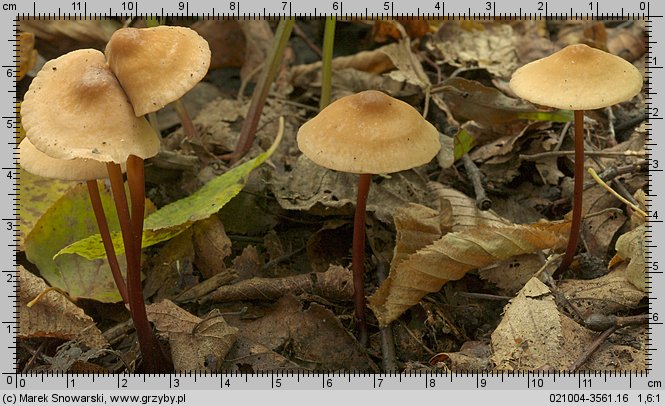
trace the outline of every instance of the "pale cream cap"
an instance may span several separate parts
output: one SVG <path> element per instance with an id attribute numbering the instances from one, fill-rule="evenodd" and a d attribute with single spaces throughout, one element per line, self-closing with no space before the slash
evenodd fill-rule
<path id="1" fill-rule="evenodd" d="M 137 118 L 122 88 L 106 64 L 104 56 L 99 50 L 85 49 L 71 52 L 53 60 L 48 61 L 33 80 L 21 106 L 21 121 L 27 137 L 36 148 L 52 158 L 67 160 L 77 158 L 91 159 L 104 162 L 124 163 L 131 154 L 145 159 L 156 155 L 160 146 L 160 139 L 143 117 Z"/>
<path id="2" fill-rule="evenodd" d="M 80 181 L 108 178 L 106 163 L 88 159 L 79 159 L 63 160 L 53 158 L 36 149 L 28 139 L 24 138 L 19 145 L 19 161 L 22 168 L 35 175 L 47 178 L 65 180 Z M 125 165 L 121 164 L 124 172 Z"/>
<path id="3" fill-rule="evenodd" d="M 158 110 L 181 97 L 198 83 L 206 74 L 210 65 L 211 53 L 207 41 L 194 31 L 186 27 L 160 26 L 151 28 L 123 28 L 116 31 L 106 46 L 105 52 L 110 68 L 117 77 L 130 99 L 136 116 L 141 116 Z"/>
<path id="4" fill-rule="evenodd" d="M 410 105 L 378 91 L 369 90 L 339 99 L 328 106 L 299 129 L 297 136 L 298 145 L 303 154 L 319 165 L 327 168 L 344 172 L 377 174 L 397 172 L 426 164 L 435 156 L 441 147 L 439 134 L 435 127 L 428 122 Z"/>
<path id="5" fill-rule="evenodd" d="M 630 63 L 619 57 L 582 44 L 575 44 L 567 47 L 549 56 L 525 65 L 515 71 L 510 82 L 510 87 L 518 96 L 535 104 L 563 109 L 578 110 L 590 110 L 610 106 L 629 99 L 639 93 L 642 87 L 643 79 L 638 69 Z"/>

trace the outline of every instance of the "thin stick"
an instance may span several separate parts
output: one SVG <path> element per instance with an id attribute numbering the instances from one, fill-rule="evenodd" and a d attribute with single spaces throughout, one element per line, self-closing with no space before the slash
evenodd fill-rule
<path id="1" fill-rule="evenodd" d="M 574 184 L 573 203 L 571 229 L 568 244 L 562 261 L 557 271 L 565 271 L 570 265 L 576 252 L 580 234 L 582 215 L 582 201 L 584 181 L 584 140 L 583 136 L 584 126 L 584 110 L 574 110 L 575 127 L 575 157 Z"/>
<path id="2" fill-rule="evenodd" d="M 365 240 L 365 217 L 366 203 L 371 181 L 371 174 L 360 174 L 358 182 L 358 190 L 355 215 L 354 218 L 354 227 L 352 249 L 352 266 L 354 290 L 354 294 L 355 314 L 358 325 L 359 341 L 361 345 L 366 346 L 368 341 L 368 332 L 365 313 L 364 278 L 364 262 Z"/>
<path id="3" fill-rule="evenodd" d="M 322 58 L 322 53 L 321 49 L 319 49 L 317 45 L 312 42 L 309 38 L 303 31 L 298 24 L 294 24 L 293 29 L 293 33 L 297 35 L 319 58 Z"/>
<path id="4" fill-rule="evenodd" d="M 489 210 L 492 206 L 492 201 L 488 198 L 485 190 L 482 184 L 480 171 L 468 154 L 467 152 L 461 157 L 468 176 L 472 183 L 476 198 L 476 207 L 480 210 L 484 211 Z"/>
<path id="5" fill-rule="evenodd" d="M 185 106 L 181 97 L 174 102 L 174 107 L 183 127 L 184 132 L 186 137 L 190 140 L 196 140 L 197 142 L 201 142 L 199 135 Z"/>
<path id="6" fill-rule="evenodd" d="M 587 171 L 597 183 L 623 203 L 631 207 L 635 211 L 639 214 L 646 219 L 648 214 L 642 210 L 636 205 L 626 199 L 615 191 L 600 178 L 593 168 L 589 167 Z"/>
<path id="7" fill-rule="evenodd" d="M 87 186 L 90 199 L 102 240 L 114 281 L 125 304 L 129 304 L 127 288 L 121 272 L 111 237 L 110 232 L 103 207 L 98 187 L 97 180 L 87 180 Z"/>
<path id="8" fill-rule="evenodd" d="M 550 157 L 556 157 L 574 155 L 576 154 L 576 151 L 550 151 L 546 152 L 528 155 L 524 154 L 519 155 L 520 159 L 525 160 L 532 161 Z M 606 157 L 629 156 L 633 156 L 642 157 L 646 156 L 646 152 L 634 151 L 626 151 L 622 152 L 610 151 L 587 151 L 585 155 L 592 156 Z"/>
<path id="9" fill-rule="evenodd" d="M 570 371 L 575 371 L 582 366 L 595 351 L 599 348 L 602 343 L 606 341 L 608 337 L 614 333 L 618 328 L 616 325 L 607 329 L 594 340 L 589 347 L 585 349 L 581 355 L 574 361 L 568 369 Z"/>

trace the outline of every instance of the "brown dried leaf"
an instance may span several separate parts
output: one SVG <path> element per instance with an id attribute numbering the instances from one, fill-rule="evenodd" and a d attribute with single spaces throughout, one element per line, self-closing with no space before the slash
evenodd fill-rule
<path id="1" fill-rule="evenodd" d="M 512 224 L 498 215 L 493 210 L 481 211 L 476 207 L 475 201 L 456 189 L 448 187 L 436 182 L 429 182 L 428 186 L 440 200 L 448 202 L 441 207 L 441 211 L 445 211 L 450 210 L 452 214 L 444 213 L 445 218 L 452 217 L 452 231 L 459 231 L 475 227 L 480 225 L 491 226 L 504 226 Z"/>
<path id="2" fill-rule="evenodd" d="M 236 328 L 228 325 L 218 310 L 214 310 L 202 319 L 193 315 L 167 300 L 147 306 L 148 319 L 153 323 L 158 332 L 169 340 L 175 371 L 214 371 L 220 367 L 229 350 L 234 343 L 238 332 Z"/>
<path id="3" fill-rule="evenodd" d="M 627 281 L 625 266 L 621 266 L 607 274 L 594 279 L 584 280 L 565 279 L 560 282 L 558 289 L 569 301 L 573 303 L 582 315 L 587 316 L 594 313 L 608 315 L 636 308 L 641 300 L 645 297 L 645 293 Z"/>
<path id="4" fill-rule="evenodd" d="M 195 255 L 192 240 L 192 230 L 190 229 L 168 241 L 161 247 L 156 255 L 150 259 L 151 265 L 145 281 L 144 294 L 148 297 L 153 297 L 153 301 L 158 301 L 174 297 L 198 282 L 199 277 L 194 274 L 193 264 Z"/>
<path id="5" fill-rule="evenodd" d="M 469 30 L 459 23 L 449 22 L 441 25 L 439 31 L 434 35 L 435 45 L 442 55 L 442 59 L 447 63 L 453 66 L 465 68 L 483 67 L 494 76 L 508 78 L 517 67 L 518 63 L 515 49 L 520 39 L 513 31 L 511 25 L 490 23 L 481 25 L 478 29 Z"/>
<path id="6" fill-rule="evenodd" d="M 74 50 L 84 48 L 92 48 L 103 50 L 114 31 L 121 27 L 121 23 L 117 20 L 103 19 L 58 19 L 46 20 L 27 17 L 18 21 L 20 31 L 33 32 L 37 40 L 37 46 L 39 53 L 47 59 L 53 58 Z"/>
<path id="7" fill-rule="evenodd" d="M 302 368 L 324 371 L 346 370 L 367 371 L 374 367 L 365 350 L 346 329 L 331 311 L 315 303 L 310 304 L 308 310 L 302 310 L 299 302 L 292 296 L 288 295 L 282 298 L 272 306 L 265 316 L 254 320 L 245 321 L 237 325 L 241 331 L 241 335 L 272 350 L 290 354 L 290 358 Z"/>
<path id="8" fill-rule="evenodd" d="M 19 327 L 18 338 L 56 338 L 64 340 L 76 340 L 93 349 L 108 347 L 108 343 L 92 319 L 79 308 L 61 294 L 53 291 L 47 293 L 31 307 L 27 307 L 28 303 L 47 288 L 46 282 L 19 266 L 20 292 Z"/>
<path id="9" fill-rule="evenodd" d="M 594 337 L 592 333 L 559 312 L 553 296 L 548 288 L 536 278 L 531 278 L 519 293 L 506 307 L 502 321 L 492 334 L 491 339 L 493 354 L 491 358 L 497 370 L 535 370 L 546 366 L 560 370 L 567 369 L 582 349 L 591 342 Z"/>
<path id="10" fill-rule="evenodd" d="M 460 279 L 470 270 L 487 266 L 498 261 L 522 254 L 534 252 L 538 250 L 563 248 L 567 241 L 570 228 L 570 222 L 554 222 L 525 225 L 479 226 L 445 235 L 434 243 L 420 250 L 397 265 L 374 295 L 369 298 L 370 305 L 381 325 L 386 325 L 397 318 L 406 310 L 420 301 L 427 293 L 436 292 L 448 281 Z"/>
<path id="11" fill-rule="evenodd" d="M 193 238 L 194 250 L 196 255 L 195 264 L 205 279 L 209 278 L 225 269 L 224 259 L 230 255 L 232 243 L 225 231 L 224 226 L 217 215 L 210 216 L 210 218 L 196 222 L 193 227 Z"/>
<path id="12" fill-rule="evenodd" d="M 523 254 L 504 261 L 500 261 L 490 267 L 484 268 L 478 271 L 480 278 L 496 285 L 500 293 L 510 296 L 513 296 L 539 271 L 543 264 L 541 256 L 537 254 Z"/>
<path id="13" fill-rule="evenodd" d="M 391 39 L 398 40 L 402 38 L 400 31 L 396 27 L 394 23 L 388 20 L 381 20 L 383 19 L 373 21 L 372 34 L 373 40 L 378 43 L 382 43 Z M 402 18 L 394 19 L 401 24 L 410 38 L 421 38 L 427 34 L 430 30 L 428 20 L 424 19 Z"/>

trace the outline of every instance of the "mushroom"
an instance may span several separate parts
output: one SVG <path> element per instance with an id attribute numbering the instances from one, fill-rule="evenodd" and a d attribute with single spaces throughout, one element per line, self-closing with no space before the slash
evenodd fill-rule
<path id="1" fill-rule="evenodd" d="M 110 68 L 116 76 L 127 93 L 134 108 L 136 116 L 141 116 L 158 110 L 175 100 L 175 108 L 183 124 L 183 128 L 190 139 L 199 138 L 180 98 L 200 81 L 206 74 L 210 65 L 211 53 L 207 41 L 195 31 L 187 27 L 158 26 L 150 28 L 123 28 L 114 32 L 106 47 L 105 52 Z"/>
<path id="2" fill-rule="evenodd" d="M 127 164 L 127 180 L 132 197 L 140 195 L 134 191 L 143 189 L 143 159 L 155 155 L 159 150 L 159 138 L 144 118 L 135 116 L 133 108 L 120 84 L 108 67 L 103 53 L 89 48 L 71 52 L 46 63 L 34 79 L 24 98 L 21 111 L 23 125 L 28 140 L 38 151 L 56 160 L 79 160 L 90 166 L 90 160 L 104 162 L 109 176 L 120 223 L 127 261 L 127 298 L 142 352 L 145 369 L 149 371 L 163 370 L 165 363 L 161 355 L 161 351 L 148 322 L 141 286 L 140 269 L 140 231 L 137 238 L 137 223 L 142 229 L 144 196 L 140 203 L 133 201 L 134 222 L 130 219 L 122 174 L 122 164 Z M 96 183 L 92 184 L 86 175 L 93 208 L 98 205 L 93 191 L 98 191 Z M 26 167 L 31 167 L 29 160 L 31 148 L 27 142 L 23 147 Z M 105 226 L 99 221 L 100 211 L 95 208 L 101 234 Z M 93 178 L 99 175 L 99 166 L 88 169 L 94 173 Z M 105 243 L 108 258 L 114 255 Z M 135 206 L 141 206 L 141 213 L 137 216 Z M 78 163 L 69 161 L 70 166 Z"/>
<path id="3" fill-rule="evenodd" d="M 325 108 L 315 117 L 299 128 L 297 136 L 297 144 L 304 155 L 319 165 L 338 171 L 359 174 L 357 198 L 354 225 L 352 255 L 355 313 L 357 319 L 361 343 L 367 343 L 367 333 L 363 279 L 364 268 L 365 220 L 365 209 L 372 174 L 390 173 L 405 170 L 428 163 L 440 150 L 439 132 L 410 105 L 378 91 L 370 90 L 339 99 Z"/>
<path id="4" fill-rule="evenodd" d="M 567 47 L 549 56 L 525 65 L 514 72 L 510 82 L 511 89 L 520 97 L 536 104 L 557 108 L 574 110 L 575 150 L 574 189 L 571 231 L 569 241 L 559 270 L 566 270 L 572 261 L 577 248 L 581 224 L 584 169 L 584 143 L 583 132 L 584 110 L 597 109 L 609 106 L 631 98 L 640 92 L 643 79 L 638 69 L 624 59 L 582 44 L 575 44 Z"/>

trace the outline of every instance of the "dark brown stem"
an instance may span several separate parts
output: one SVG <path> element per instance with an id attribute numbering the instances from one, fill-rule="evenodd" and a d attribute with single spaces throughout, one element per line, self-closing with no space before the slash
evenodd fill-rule
<path id="1" fill-rule="evenodd" d="M 133 155 L 129 155 L 127 162 L 127 179 L 129 188 L 131 203 L 131 214 L 132 233 L 134 240 L 138 261 L 138 265 L 140 270 L 140 254 L 142 246 L 142 236 L 144 219 L 145 203 L 145 190 L 144 181 L 145 177 L 144 170 L 144 163 L 143 159 Z"/>
<path id="2" fill-rule="evenodd" d="M 127 288 L 123 278 L 112 241 L 108 225 L 102 203 L 101 198 L 96 180 L 87 180 L 87 186 L 92 206 L 96 219 L 109 265 L 111 269 L 114 281 L 125 304 L 129 304 Z"/>
<path id="3" fill-rule="evenodd" d="M 366 203 L 371 181 L 371 174 L 360 174 L 358 184 L 358 189 L 354 225 L 352 249 L 352 267 L 354 290 L 355 315 L 358 324 L 359 342 L 364 346 L 368 343 L 368 332 L 365 314 L 364 277 L 365 230 L 365 217 Z"/>
<path id="4" fill-rule="evenodd" d="M 152 332 L 151 326 L 148 321 L 142 293 L 140 267 L 141 260 L 135 236 L 137 231 L 134 227 L 126 197 L 121 168 L 119 164 L 108 163 L 107 167 L 119 220 L 127 262 L 127 288 L 131 315 L 136 330 L 143 361 L 143 372 L 166 372 L 164 358 L 158 343 Z M 130 157 L 127 162 L 128 172 L 128 182 L 132 196 L 132 203 L 136 202 L 137 198 L 136 193 L 144 194 L 137 189 L 143 189 L 144 178 L 137 179 L 138 174 L 143 174 L 143 161 L 139 157 L 140 163 Z M 140 219 L 135 216 L 134 220 L 143 224 L 143 209 L 141 209 Z M 138 212 L 137 204 L 133 204 L 132 213 Z M 144 198 L 143 198 L 140 205 L 144 206 Z"/>
<path id="5" fill-rule="evenodd" d="M 195 140 L 201 144 L 200 138 L 183 102 L 181 98 L 174 102 L 174 107 L 183 127 L 184 132 L 186 137 L 190 140 Z"/>
<path id="6" fill-rule="evenodd" d="M 571 264 L 576 251 L 580 233 L 582 216 L 582 209 L 584 178 L 584 110 L 577 110 L 574 112 L 575 130 L 575 155 L 574 186 L 571 231 L 568 244 L 562 262 L 557 271 L 565 271 Z"/>

